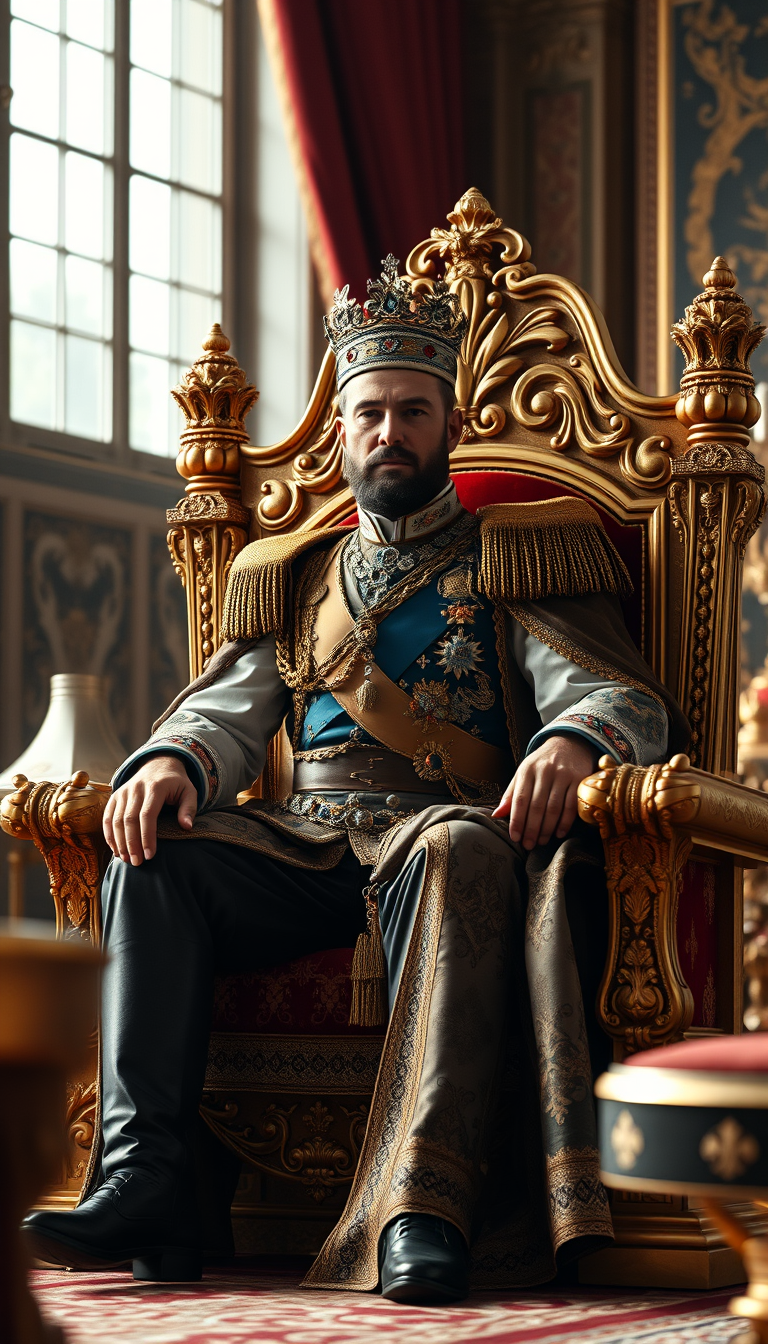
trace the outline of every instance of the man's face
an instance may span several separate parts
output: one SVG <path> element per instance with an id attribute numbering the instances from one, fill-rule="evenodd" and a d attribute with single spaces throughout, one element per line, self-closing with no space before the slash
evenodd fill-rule
<path id="1" fill-rule="evenodd" d="M 449 412 L 439 378 L 417 371 L 390 369 L 359 374 L 344 389 L 343 414 L 337 422 L 344 451 L 344 473 L 357 502 L 369 512 L 393 519 L 418 510 L 441 490 L 449 476 L 449 454 L 459 441 L 463 420 L 458 408 Z"/>

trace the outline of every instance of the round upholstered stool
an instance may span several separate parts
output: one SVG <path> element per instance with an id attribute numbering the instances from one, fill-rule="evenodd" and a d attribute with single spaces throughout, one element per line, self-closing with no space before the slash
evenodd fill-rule
<path id="1" fill-rule="evenodd" d="M 596 1083 L 602 1174 L 605 1184 L 618 1189 L 698 1196 L 734 1248 L 741 1253 L 749 1279 L 747 1294 L 732 1299 L 730 1312 L 750 1319 L 751 1329 L 739 1342 L 768 1341 L 768 1238 L 751 1236 L 720 1201 L 748 1199 L 768 1205 L 768 1032 L 745 1036 L 705 1038 L 636 1054 L 621 1065 L 613 1065 Z"/>

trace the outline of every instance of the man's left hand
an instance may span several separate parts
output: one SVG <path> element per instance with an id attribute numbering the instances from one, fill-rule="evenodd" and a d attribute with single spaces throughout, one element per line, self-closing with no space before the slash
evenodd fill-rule
<path id="1" fill-rule="evenodd" d="M 567 735 L 553 735 L 522 761 L 494 813 L 494 817 L 509 817 L 509 837 L 529 850 L 538 844 L 546 844 L 554 834 L 559 839 L 565 838 L 577 815 L 577 787 L 596 767 L 600 751 L 583 739 Z"/>

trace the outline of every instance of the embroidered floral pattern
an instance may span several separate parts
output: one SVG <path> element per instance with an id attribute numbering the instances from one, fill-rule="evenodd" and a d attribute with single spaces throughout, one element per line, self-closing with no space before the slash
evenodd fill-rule
<path id="1" fill-rule="evenodd" d="M 464 625 L 474 623 L 475 613 L 478 609 L 478 605 L 465 602 L 454 602 L 441 612 L 441 615 L 446 618 L 448 624 Z"/>
<path id="2" fill-rule="evenodd" d="M 206 781 L 207 789 L 206 805 L 210 806 L 219 792 L 221 777 L 217 762 L 212 752 L 195 736 L 191 733 L 181 731 L 171 735 L 165 734 L 159 739 L 151 738 L 152 746 L 177 746 L 182 748 L 193 756 L 202 769 Z"/>
<path id="3" fill-rule="evenodd" d="M 409 709 L 410 715 L 423 729 L 451 721 L 452 699 L 447 682 L 423 680 L 413 686 Z"/>
<path id="4" fill-rule="evenodd" d="M 393 545 L 373 546 L 369 545 L 363 546 L 359 531 L 352 535 L 345 551 L 345 560 L 355 580 L 361 599 L 366 606 L 372 606 L 385 596 L 389 588 L 405 574 L 435 558 L 447 547 L 454 544 L 462 532 L 472 533 L 477 529 L 475 516 L 462 512 L 454 522 L 416 546 L 410 546 L 406 549 Z"/>
<path id="5" fill-rule="evenodd" d="M 440 657 L 437 664 L 458 679 L 465 675 L 476 672 L 478 663 L 483 661 L 482 645 L 460 631 L 445 638 L 439 646 Z"/>
<path id="6" fill-rule="evenodd" d="M 615 751 L 621 761 L 644 765 L 663 759 L 667 743 L 667 712 L 652 698 L 630 687 L 605 687 L 590 693 L 546 726 L 546 735 L 556 734 L 559 725 L 577 727 Z M 537 745 L 538 733 L 532 744 Z"/>

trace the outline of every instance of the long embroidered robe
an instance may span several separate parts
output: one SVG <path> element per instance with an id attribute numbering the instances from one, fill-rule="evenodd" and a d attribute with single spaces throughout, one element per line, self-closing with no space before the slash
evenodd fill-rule
<path id="1" fill-rule="evenodd" d="M 174 705 L 147 745 L 125 763 L 114 782 L 118 786 L 150 752 L 176 751 L 196 781 L 203 809 L 190 836 L 222 839 L 273 855 L 299 867 L 333 867 L 350 842 L 362 862 L 376 862 L 380 915 L 388 966 L 391 1018 L 363 1152 L 345 1211 L 307 1279 L 313 1286 L 370 1289 L 377 1283 L 376 1246 L 381 1229 L 398 1211 L 417 1208 L 449 1218 L 472 1240 L 475 1285 L 545 1282 L 561 1261 L 611 1237 L 610 1215 L 599 1177 L 591 1093 L 589 1028 L 576 964 L 594 992 L 606 929 L 600 850 L 594 834 L 579 833 L 527 855 L 509 840 L 507 827 L 465 796 L 451 803 L 444 784 L 435 794 L 401 794 L 391 808 L 361 790 L 351 799 L 328 793 L 326 815 L 307 810 L 305 798 L 234 808 L 234 795 L 263 764 L 267 741 L 292 707 L 294 751 L 300 759 L 324 751 L 307 733 L 310 697 L 324 689 L 294 676 L 302 634 L 297 621 L 292 637 L 278 630 L 253 637 L 241 625 L 202 680 Z M 647 763 L 664 755 L 669 716 L 673 748 L 682 744 L 683 718 L 630 644 L 614 596 L 598 591 L 491 602 L 498 641 L 478 652 L 499 686 L 506 713 L 506 746 L 517 759 L 551 732 L 576 732 L 616 758 Z M 409 566 L 407 543 L 382 560 L 375 543 L 352 536 L 343 551 L 340 574 L 353 616 L 371 616 L 401 574 L 418 572 L 420 560 Z M 291 576 L 305 638 L 322 593 L 311 552 Z M 450 682 L 450 641 L 459 630 L 476 674 L 478 649 L 468 651 L 466 625 L 450 625 L 420 656 L 443 666 Z M 373 738 L 356 735 L 351 719 L 338 741 L 338 715 L 328 752 L 369 750 Z M 447 563 L 433 565 L 435 574 L 448 573 L 463 549 L 452 545 L 451 525 L 439 535 Z M 483 605 L 476 578 L 461 599 Z M 187 838 L 172 822 L 165 822 L 160 835 Z M 423 696 L 412 683 L 414 714 L 424 711 Z M 499 732 L 498 714 L 490 731 L 476 710 L 475 730 Z M 315 549 L 319 559 L 338 540 L 338 533 Z"/>

